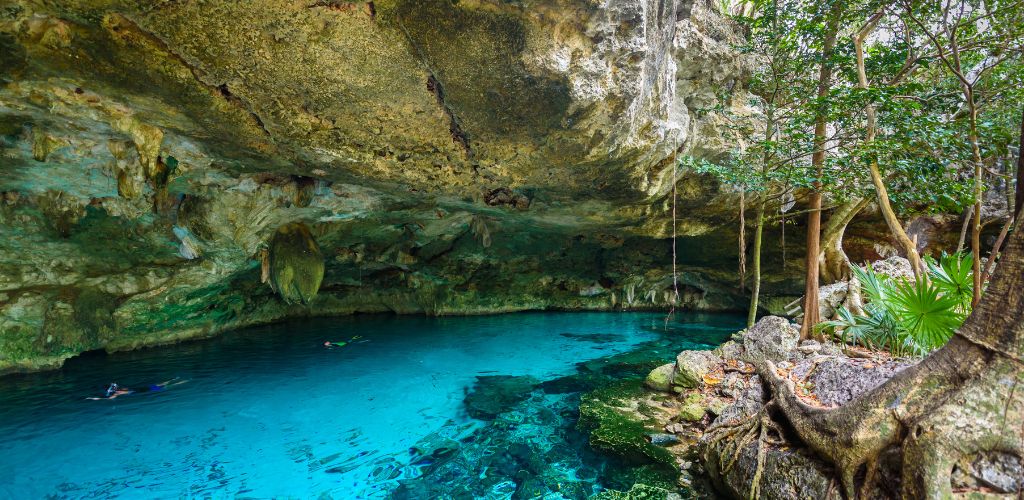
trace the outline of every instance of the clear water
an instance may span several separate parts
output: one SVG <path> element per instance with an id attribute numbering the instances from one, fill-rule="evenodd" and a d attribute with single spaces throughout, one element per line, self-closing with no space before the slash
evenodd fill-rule
<path id="1" fill-rule="evenodd" d="M 602 490 L 616 465 L 594 454 L 573 426 L 582 372 L 609 378 L 635 376 L 684 347 L 717 345 L 741 324 L 736 316 L 678 315 L 666 330 L 661 313 L 525 313 L 493 316 L 449 318 L 370 316 L 310 320 L 236 331 L 214 339 L 109 356 L 83 356 L 56 372 L 0 378 L 0 498 L 281 497 L 365 498 L 438 496 L 507 498 L 547 488 L 549 498 L 580 497 Z M 188 382 L 165 390 L 94 401 L 111 381 L 130 387 L 143 387 L 176 377 Z M 468 410 L 466 395 L 475 391 L 487 411 Z M 337 349 L 324 349 L 323 340 L 348 340 L 358 335 L 361 339 Z M 492 394 L 504 395 L 504 382 L 512 382 L 514 398 L 487 399 Z"/>

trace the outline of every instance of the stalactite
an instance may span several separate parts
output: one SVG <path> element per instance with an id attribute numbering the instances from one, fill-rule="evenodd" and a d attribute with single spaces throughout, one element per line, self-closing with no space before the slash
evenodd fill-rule
<path id="1" fill-rule="evenodd" d="M 270 243 L 269 254 L 270 277 L 274 288 L 286 303 L 298 303 L 309 304 L 317 293 L 324 275 L 325 265 L 323 256 L 308 227 L 302 223 L 292 223 L 279 228 Z"/>

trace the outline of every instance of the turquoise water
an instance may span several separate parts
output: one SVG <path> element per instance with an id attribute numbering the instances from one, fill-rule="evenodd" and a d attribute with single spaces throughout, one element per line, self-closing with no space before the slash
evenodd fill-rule
<path id="1" fill-rule="evenodd" d="M 741 324 L 740 317 L 679 315 L 666 327 L 660 313 L 523 313 L 493 316 L 448 318 L 365 316 L 311 320 L 240 330 L 214 339 L 122 354 L 82 356 L 56 372 L 0 378 L 0 498 L 92 498 L 267 497 L 382 498 L 548 496 L 578 498 L 621 484 L 621 465 L 593 453 L 574 426 L 579 392 L 607 380 L 638 376 L 684 347 L 717 345 Z M 112 381 L 128 387 L 143 387 L 176 377 L 187 382 L 164 390 L 94 401 Z M 338 349 L 323 348 L 324 340 L 346 340 L 362 337 Z"/>

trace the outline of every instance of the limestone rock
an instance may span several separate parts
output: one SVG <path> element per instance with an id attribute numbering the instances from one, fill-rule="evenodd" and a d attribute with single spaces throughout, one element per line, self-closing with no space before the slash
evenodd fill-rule
<path id="1" fill-rule="evenodd" d="M 307 305 L 316 295 L 324 276 L 324 258 L 308 227 L 299 223 L 282 226 L 276 233 L 270 244 L 269 258 L 271 282 L 274 288 L 287 303 L 299 302 Z"/>
<path id="2" fill-rule="evenodd" d="M 735 51 L 743 31 L 708 2 L 637 0 L 450 1 L 304 2 L 210 0 L 202 3 L 81 0 L 70 2 L 13 2 L 0 19 L 0 290 L 17 298 L 40 291 L 16 329 L 0 329 L 0 372 L 19 370 L 93 349 L 118 350 L 182 340 L 293 316 L 385 312 L 444 314 L 553 309 L 663 308 L 669 305 L 669 251 L 658 241 L 672 233 L 669 203 L 676 152 L 703 158 L 720 157 L 745 141 L 736 122 L 757 130 L 761 119 L 743 83 L 754 62 Z M 698 173 L 678 176 L 679 234 L 691 248 L 724 248 L 735 238 L 730 225 L 737 195 Z M 715 255 L 694 255 L 679 281 L 682 307 L 737 310 L 744 303 Z M 96 336 L 89 325 L 68 325 L 68 335 L 42 343 L 44 314 L 63 300 L 93 287 L 113 296 L 110 331 Z M 793 294 L 795 270 L 786 278 L 766 274 L 764 293 Z M 278 228 L 305 225 L 297 239 L 274 236 Z M 626 286 L 639 276 L 643 287 Z"/>
<path id="3" fill-rule="evenodd" d="M 679 411 L 679 417 L 682 421 L 689 422 L 696 422 L 701 420 L 704 416 L 706 412 L 706 406 L 702 396 L 697 393 L 687 395 Z"/>
<path id="4" fill-rule="evenodd" d="M 818 342 L 814 340 L 807 340 L 801 341 L 797 349 L 800 352 L 805 355 L 810 355 L 818 353 L 822 350 L 822 345 Z"/>
<path id="5" fill-rule="evenodd" d="M 824 320 L 830 319 L 834 317 L 837 311 L 844 303 L 846 299 L 848 291 L 848 285 L 846 281 L 842 281 L 819 287 L 819 311 L 820 317 Z"/>
<path id="6" fill-rule="evenodd" d="M 901 370 L 914 363 L 908 362 L 891 361 L 880 364 L 863 360 L 856 360 L 843 356 L 829 356 L 823 360 L 803 361 L 794 369 L 797 374 L 814 367 L 808 379 L 815 395 L 822 404 L 829 406 L 839 406 L 859 395 L 866 392 L 883 383 Z"/>
<path id="7" fill-rule="evenodd" d="M 464 402 L 467 412 L 471 417 L 483 420 L 491 420 L 514 405 L 528 398 L 531 392 L 540 381 L 530 376 L 497 376 L 478 376 L 472 390 L 466 395 Z"/>
<path id="8" fill-rule="evenodd" d="M 963 457 L 957 464 L 952 479 L 953 487 L 976 489 L 983 488 L 993 490 L 997 493 L 1006 494 L 1017 494 L 1024 488 L 1024 460 L 1011 454 L 999 452 L 986 452 L 980 454 Z"/>
<path id="9" fill-rule="evenodd" d="M 776 316 L 766 316 L 758 321 L 753 327 L 749 328 L 743 338 L 744 354 L 744 359 L 751 362 L 758 362 L 763 360 L 780 361 L 787 359 L 796 347 L 799 339 L 799 330 L 786 319 Z"/>
<path id="10" fill-rule="evenodd" d="M 884 260 L 876 261 L 872 263 L 873 270 L 877 273 L 882 274 L 894 279 L 901 279 L 914 280 L 914 272 L 908 259 L 898 256 L 891 256 Z"/>
<path id="11" fill-rule="evenodd" d="M 645 379 L 645 385 L 654 390 L 666 392 L 672 391 L 671 390 L 674 379 L 675 365 L 673 362 L 660 366 L 651 371 Z"/>
<path id="12" fill-rule="evenodd" d="M 704 387 L 704 376 L 708 374 L 716 363 L 722 361 L 712 351 L 682 351 L 676 358 L 675 368 L 672 383 L 676 387 L 686 389 Z"/>
<path id="13" fill-rule="evenodd" d="M 742 343 L 733 340 L 729 340 L 714 351 L 722 358 L 726 360 L 733 359 L 739 359 L 743 353 L 743 348 Z"/>

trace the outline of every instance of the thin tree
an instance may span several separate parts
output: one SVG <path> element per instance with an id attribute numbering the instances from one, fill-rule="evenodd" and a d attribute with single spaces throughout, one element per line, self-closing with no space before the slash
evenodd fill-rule
<path id="1" fill-rule="evenodd" d="M 832 83 L 833 64 L 832 60 L 840 22 L 846 3 L 840 0 L 832 2 L 826 15 L 816 97 L 812 167 L 816 175 L 810 199 L 807 225 L 806 278 L 803 312 L 804 316 L 801 328 L 801 339 L 811 338 L 815 326 L 820 322 L 818 290 L 819 290 L 819 270 L 818 261 L 821 225 L 822 195 L 821 191 L 826 151 L 828 110 L 827 99 Z"/>
<path id="2" fill-rule="evenodd" d="M 1020 13 L 1024 8 L 1024 1 L 980 3 L 973 4 L 966 0 L 944 2 L 940 5 L 903 0 L 903 15 L 924 35 L 934 48 L 936 56 L 956 79 L 963 96 L 968 124 L 968 142 L 971 150 L 974 204 L 971 225 L 971 249 L 974 256 L 974 293 L 972 305 L 979 303 L 983 289 L 981 259 L 982 210 L 984 190 L 984 161 L 982 155 L 979 131 L 979 112 L 978 85 L 992 70 L 1011 57 L 1020 56 L 1021 38 L 1024 34 L 1024 20 Z M 970 66 L 965 65 L 965 55 L 974 53 L 977 63 Z"/>

